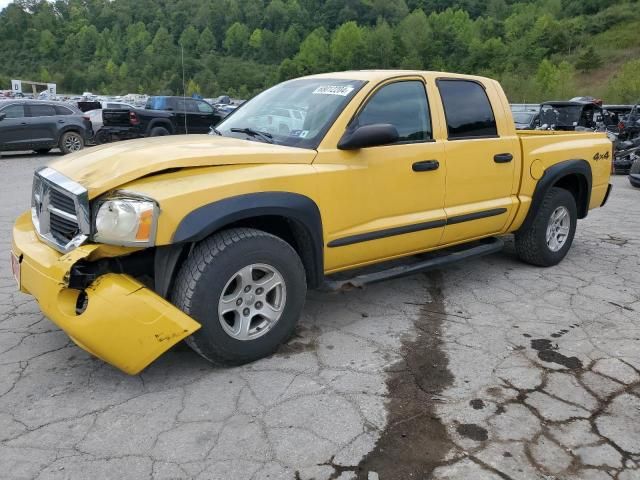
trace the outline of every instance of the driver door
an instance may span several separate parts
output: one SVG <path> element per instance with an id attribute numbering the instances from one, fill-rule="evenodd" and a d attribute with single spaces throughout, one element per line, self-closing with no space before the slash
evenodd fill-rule
<path id="1" fill-rule="evenodd" d="M 321 190 L 328 199 L 323 205 L 330 205 L 322 214 L 326 237 L 325 270 L 330 272 L 427 250 L 439 244 L 445 225 L 445 158 L 443 142 L 434 139 L 429 106 L 424 80 L 419 77 L 399 78 L 383 84 L 370 93 L 348 128 L 371 124 L 390 124 L 396 127 L 400 138 L 394 144 L 350 150 L 320 150 L 314 165 L 322 174 Z"/>
<path id="2" fill-rule="evenodd" d="M 28 126 L 24 104 L 11 104 L 0 111 L 5 114 L 5 118 L 0 121 L 0 150 L 17 150 L 21 148 L 27 148 L 31 141 L 31 132 Z"/>

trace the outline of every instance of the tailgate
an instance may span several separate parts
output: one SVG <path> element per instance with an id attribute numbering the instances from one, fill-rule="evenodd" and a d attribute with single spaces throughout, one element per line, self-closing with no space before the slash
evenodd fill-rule
<path id="1" fill-rule="evenodd" d="M 104 109 L 102 113 L 103 121 L 103 126 L 131 126 L 129 117 L 130 111 L 129 109 Z"/>

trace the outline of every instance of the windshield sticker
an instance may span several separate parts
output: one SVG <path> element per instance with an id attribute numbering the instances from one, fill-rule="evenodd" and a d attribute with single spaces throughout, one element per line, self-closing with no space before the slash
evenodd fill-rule
<path id="1" fill-rule="evenodd" d="M 292 130 L 289 135 L 289 136 L 302 138 L 306 138 L 309 132 L 308 130 Z"/>
<path id="2" fill-rule="evenodd" d="M 354 90 L 354 87 L 350 86 L 322 86 L 317 88 L 311 93 L 315 94 L 328 95 L 333 95 L 346 96 Z"/>

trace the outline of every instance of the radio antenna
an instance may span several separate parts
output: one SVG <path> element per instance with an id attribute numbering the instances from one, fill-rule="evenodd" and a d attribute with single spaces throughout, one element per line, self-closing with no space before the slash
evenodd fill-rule
<path id="1" fill-rule="evenodd" d="M 187 120 L 186 97 L 185 77 L 184 58 L 184 49 L 181 43 L 181 52 L 182 74 L 183 96 L 184 124 L 185 134 L 188 134 L 187 125 Z"/>

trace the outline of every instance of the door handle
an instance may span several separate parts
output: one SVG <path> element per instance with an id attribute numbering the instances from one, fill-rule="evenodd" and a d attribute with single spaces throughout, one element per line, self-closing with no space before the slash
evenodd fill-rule
<path id="1" fill-rule="evenodd" d="M 497 163 L 507 163 L 512 161 L 513 159 L 513 155 L 509 153 L 503 153 L 499 154 L 494 155 L 494 162 Z"/>
<path id="2" fill-rule="evenodd" d="M 413 172 L 419 172 L 437 170 L 439 167 L 439 162 L 436 160 L 424 160 L 426 161 L 421 161 L 413 163 L 412 168 Z"/>
<path id="3" fill-rule="evenodd" d="M 59 118 L 58 123 L 65 123 L 65 120 L 61 119 L 60 120 Z"/>

